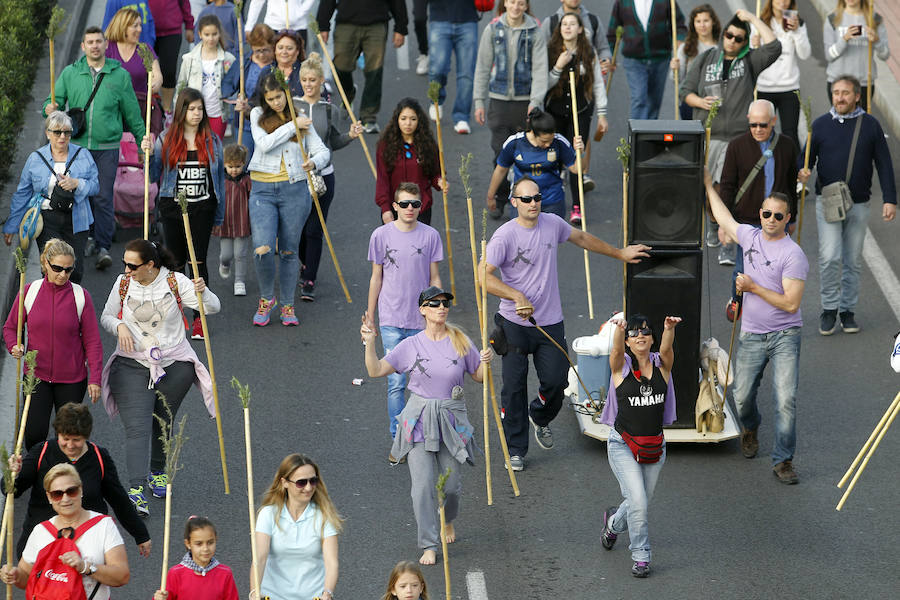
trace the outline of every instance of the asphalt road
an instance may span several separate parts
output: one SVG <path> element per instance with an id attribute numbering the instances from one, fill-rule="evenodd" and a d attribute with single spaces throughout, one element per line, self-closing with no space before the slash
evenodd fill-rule
<path id="1" fill-rule="evenodd" d="M 521 496 L 514 499 L 503 467 L 496 432 L 492 432 L 493 507 L 487 507 L 483 465 L 465 470 L 462 510 L 450 556 L 454 598 L 482 598 L 467 588 L 467 573 L 482 572 L 490 600 L 530 598 L 626 598 L 664 594 L 670 598 L 879 598 L 893 596 L 900 587 L 897 565 L 896 470 L 891 457 L 900 450 L 898 432 L 888 434 L 842 513 L 833 510 L 841 494 L 834 486 L 897 391 L 887 362 L 897 319 L 869 269 L 864 269 L 858 317 L 863 330 L 857 335 L 820 336 L 814 207 L 809 204 L 802 242 L 812 264 L 805 294 L 796 466 L 802 482 L 790 487 L 778 484 L 764 455 L 772 443 L 772 403 L 768 376 L 762 386 L 761 458 L 749 461 L 741 456 L 737 443 L 672 445 L 650 512 L 654 573 L 647 581 L 632 578 L 626 535 L 611 553 L 598 543 L 603 509 L 621 498 L 602 443 L 581 435 L 571 411 L 565 408 L 554 423 L 555 449 L 545 452 L 533 444 L 527 469 L 518 475 Z M 188 415 L 183 469 L 174 482 L 170 565 L 179 561 L 183 548 L 178 537 L 188 514 L 209 515 L 219 527 L 218 559 L 234 568 L 240 591 L 247 591 L 250 558 L 243 428 L 240 404 L 227 383 L 233 375 L 250 385 L 255 489 L 258 498 L 284 454 L 299 451 L 313 456 L 346 523 L 340 539 L 340 576 L 336 597 L 358 599 L 380 597 L 392 564 L 417 557 L 407 469 L 388 467 L 384 379 L 351 386 L 351 379 L 366 376 L 357 325 L 365 304 L 370 266 L 365 260 L 368 235 L 380 221 L 373 199 L 374 184 L 358 142 L 337 153 L 337 196 L 328 223 L 354 302 L 347 305 L 326 253 L 314 304 L 297 304 L 300 328 L 250 326 L 256 303 L 255 277 L 249 277 L 247 298 L 235 298 L 216 272 L 217 242 L 210 249 L 212 288 L 222 298 L 223 313 L 209 317 L 232 493 L 224 496 L 214 422 L 208 419 L 197 392 L 192 391 L 181 412 Z M 452 188 L 449 201 L 458 304 L 450 316 L 474 337 L 477 331 L 464 197 L 457 171 L 459 154 L 473 151 L 472 180 L 476 206 L 480 206 L 492 167 L 488 129 L 473 125 L 473 135 L 457 136 L 448 117 L 444 123 L 446 161 Z M 628 95 L 623 71 L 611 85 L 609 135 L 594 147 L 591 172 L 599 185 L 586 199 L 590 232 L 621 245 L 621 174 L 614 147 L 626 131 Z M 596 320 L 588 320 L 581 250 L 567 244 L 560 252 L 560 278 L 568 340 L 595 332 L 603 319 L 621 305 L 621 264 L 600 256 L 590 259 Z M 128 539 L 132 579 L 115 597 L 146 598 L 159 586 L 164 502 L 151 499 L 152 558 L 141 559 Z M 702 335 L 714 335 L 727 346 L 730 328 L 722 313 L 731 268 L 718 267 L 713 250 L 706 263 L 712 309 L 705 288 Z M 800 5 L 813 39 L 814 57 L 803 64 L 802 89 L 813 98 L 814 115 L 826 111 L 820 20 L 806 2 Z M 390 51 L 385 74 L 382 125 L 401 96 L 409 94 L 426 101 L 427 79 L 398 69 Z M 94 440 L 109 448 L 124 469 L 123 427 L 96 406 Z M 869 227 L 889 260 L 897 256 L 896 224 L 885 224 L 873 209 Z M 100 311 L 117 273 L 88 270 L 85 281 Z M 470 419 L 481 429 L 481 387 L 468 385 Z M 443 575 L 440 566 L 425 570 L 433 598 L 443 595 Z M 532 12 L 543 18 L 559 5 L 553 0 L 535 0 Z M 589 3 L 605 21 L 611 0 Z M 663 117 L 672 115 L 671 90 L 663 103 Z M 711 2 L 721 16 L 731 12 L 722 0 Z M 433 224 L 444 233 L 438 201 Z M 117 265 L 124 238 L 112 250 Z M 107 354 L 116 341 L 104 333 Z M 450 282 L 446 261 L 441 276 Z M 202 357 L 204 344 L 193 343 Z M 376 137 L 365 136 L 371 149 Z"/>

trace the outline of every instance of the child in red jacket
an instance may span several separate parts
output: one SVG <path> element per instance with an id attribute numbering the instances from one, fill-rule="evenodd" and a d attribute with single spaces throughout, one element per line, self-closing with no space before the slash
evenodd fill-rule
<path id="1" fill-rule="evenodd" d="M 154 594 L 154 600 L 238 600 L 238 594 L 234 578 L 230 568 L 219 563 L 215 556 L 217 534 L 213 523 L 205 517 L 191 516 L 185 525 L 184 540 L 187 551 L 180 564 L 173 566 L 168 572 L 166 583 L 166 591 L 157 590 Z"/>

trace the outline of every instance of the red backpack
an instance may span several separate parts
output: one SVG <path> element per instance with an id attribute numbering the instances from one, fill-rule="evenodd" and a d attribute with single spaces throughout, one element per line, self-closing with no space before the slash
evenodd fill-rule
<path id="1" fill-rule="evenodd" d="M 41 523 L 55 539 L 39 552 L 28 579 L 26 590 L 26 600 L 92 600 L 101 585 L 97 582 L 90 596 L 86 596 L 81 574 L 60 560 L 60 556 L 69 551 L 79 552 L 75 541 L 96 523 L 107 517 L 107 515 L 97 515 L 81 525 L 73 532 L 71 528 L 58 529 L 48 520 Z M 70 537 L 64 537 L 64 532 L 68 532 Z"/>

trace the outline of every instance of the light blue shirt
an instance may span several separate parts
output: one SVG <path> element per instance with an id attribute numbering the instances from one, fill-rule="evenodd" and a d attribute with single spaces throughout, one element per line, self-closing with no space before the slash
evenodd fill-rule
<path id="1" fill-rule="evenodd" d="M 276 526 L 275 521 L 275 507 L 271 505 L 263 507 L 259 513 L 256 524 L 256 531 L 271 536 L 269 552 L 261 585 L 261 596 L 268 596 L 273 600 L 311 600 L 324 592 L 325 570 L 322 548 L 323 538 L 337 535 L 337 531 L 327 520 L 322 528 L 324 516 L 315 504 L 311 502 L 295 522 L 285 505 L 281 512 Z"/>

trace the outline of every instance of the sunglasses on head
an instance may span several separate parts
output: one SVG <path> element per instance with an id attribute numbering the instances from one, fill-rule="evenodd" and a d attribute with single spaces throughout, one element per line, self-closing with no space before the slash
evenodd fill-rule
<path id="1" fill-rule="evenodd" d="M 56 502 L 60 501 L 63 497 L 65 495 L 71 498 L 74 498 L 78 496 L 80 488 L 80 486 L 74 486 L 61 490 L 52 490 L 48 492 L 48 494 L 52 501 Z"/>
<path id="2" fill-rule="evenodd" d="M 73 132 L 72 130 L 48 130 L 48 132 L 57 136 L 70 136 L 74 133 Z"/>
<path id="3" fill-rule="evenodd" d="M 528 204 L 532 202 L 542 202 L 542 193 L 538 193 L 530 196 L 511 196 L 523 203 Z"/>
<path id="4" fill-rule="evenodd" d="M 432 300 L 427 300 L 423 302 L 422 306 L 426 306 L 435 308 L 441 306 L 446 308 L 450 306 L 451 301 L 447 299 L 430 299 Z"/>
<path id="5" fill-rule="evenodd" d="M 734 40 L 736 43 L 741 44 L 746 40 L 746 36 L 732 33 L 727 31 L 723 34 L 726 39 Z"/>
<path id="6" fill-rule="evenodd" d="M 776 221 L 781 221 L 785 218 L 785 214 L 778 212 L 774 212 L 770 210 L 762 210 L 761 215 L 764 219 L 768 219 L 774 216 Z"/>
<path id="7" fill-rule="evenodd" d="M 405 209 L 410 207 L 417 209 L 421 207 L 422 202 L 419 200 L 406 200 L 402 201 L 396 201 L 396 204 L 401 208 Z"/>
<path id="8" fill-rule="evenodd" d="M 49 267 L 50 267 L 54 273 L 59 273 L 66 272 L 64 273 L 69 274 L 74 270 L 74 266 L 65 267 L 55 264 L 49 263 Z"/>
<path id="9" fill-rule="evenodd" d="M 146 261 L 142 263 L 136 265 L 131 263 L 129 263 L 122 259 L 122 263 L 124 267 L 132 271 L 135 271 L 142 266 L 146 265 L 150 261 Z"/>
<path id="10" fill-rule="evenodd" d="M 628 330 L 627 333 L 628 337 L 637 337 L 640 335 L 649 336 L 653 333 L 650 327 L 644 327 L 642 328 L 637 328 Z"/>
<path id="11" fill-rule="evenodd" d="M 316 487 L 320 479 L 316 476 L 308 478 L 303 478 L 292 481 L 288 480 L 289 483 L 291 483 L 299 489 L 305 489 L 308 485 L 312 487 Z"/>
<path id="12" fill-rule="evenodd" d="M 754 123 L 756 122 L 752 122 L 748 124 L 750 128 L 768 128 L 770 125 L 770 123 L 764 122 Z"/>

